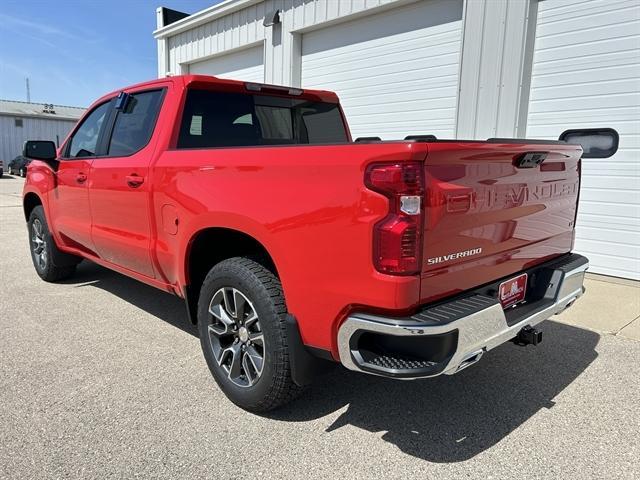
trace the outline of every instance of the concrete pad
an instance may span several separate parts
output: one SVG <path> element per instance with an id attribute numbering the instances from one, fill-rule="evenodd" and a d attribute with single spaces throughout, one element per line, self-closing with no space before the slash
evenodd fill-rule
<path id="1" fill-rule="evenodd" d="M 640 287 L 636 285 L 629 285 L 613 283 L 587 278 L 585 282 L 586 292 L 571 308 L 554 317 L 555 320 L 593 330 L 615 334 L 635 319 L 640 316 Z"/>
<path id="2" fill-rule="evenodd" d="M 640 341 L 640 317 L 633 321 L 633 322 L 622 329 L 618 334 L 620 336 Z"/>

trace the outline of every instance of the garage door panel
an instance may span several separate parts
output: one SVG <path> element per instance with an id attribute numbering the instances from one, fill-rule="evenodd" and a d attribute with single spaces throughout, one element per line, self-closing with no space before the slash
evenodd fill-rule
<path id="1" fill-rule="evenodd" d="M 616 202 L 609 200 L 600 201 L 581 198 L 579 208 L 582 222 L 585 222 L 588 217 L 600 222 L 604 220 L 602 217 L 610 216 L 614 210 L 616 213 L 616 218 L 625 220 L 617 223 L 626 224 L 631 224 L 630 220 L 633 220 L 640 217 L 640 206 L 631 204 L 627 202 Z"/>
<path id="2" fill-rule="evenodd" d="M 585 39 L 582 43 L 563 47 L 559 47 L 547 48 L 543 50 L 537 51 L 539 61 L 543 62 L 547 61 L 558 60 L 584 55 L 587 51 L 589 55 L 596 54 L 606 54 L 630 50 L 634 48 L 634 39 L 637 43 L 637 38 L 634 34 L 630 42 L 630 37 L 618 38 L 608 40 L 592 41 Z"/>
<path id="3" fill-rule="evenodd" d="M 544 20 L 543 24 L 559 19 L 561 20 L 568 17 L 575 18 L 586 17 L 604 12 L 610 11 L 611 7 L 606 1 L 600 0 L 566 0 L 561 3 L 555 2 L 538 11 L 538 16 L 539 20 Z M 632 6 L 636 0 L 621 0 L 616 3 L 616 8 L 623 8 L 627 6 Z"/>
<path id="4" fill-rule="evenodd" d="M 388 95 L 393 95 L 400 96 L 404 93 L 398 93 L 396 89 L 392 85 L 384 84 L 378 84 L 374 85 L 369 85 L 358 88 L 355 92 L 350 92 L 349 96 L 354 105 L 359 103 L 364 104 L 371 104 L 371 94 L 381 97 Z M 425 98 L 435 98 L 442 95 L 443 89 L 448 89 L 447 91 L 453 91 L 455 96 L 456 86 L 451 84 L 455 81 L 455 76 L 446 76 L 441 79 L 438 79 L 431 82 L 431 86 L 428 92 L 425 92 Z M 404 82 L 408 86 L 413 86 L 413 88 L 421 88 L 424 83 L 422 79 Z M 342 91 L 348 90 L 343 88 Z"/>
<path id="5" fill-rule="evenodd" d="M 390 55 L 405 54 L 410 57 L 417 56 L 425 57 L 427 53 L 433 55 L 450 51 L 455 51 L 458 41 L 455 37 L 458 28 L 449 27 L 436 35 L 422 36 L 415 38 L 409 37 L 394 41 L 385 41 L 381 38 L 379 42 L 366 42 L 366 59 L 380 59 L 384 61 Z M 349 64 L 359 59 L 354 59 L 352 54 L 354 45 L 349 45 L 343 47 L 311 54 L 305 51 L 305 55 L 317 62 L 316 66 L 309 65 L 309 68 L 319 68 L 327 62 L 331 62 L 338 67 L 345 64 Z M 313 37 L 307 36 L 312 42 L 314 41 Z"/>
<path id="6" fill-rule="evenodd" d="M 624 94 L 632 92 L 640 86 L 637 78 L 633 78 L 621 79 L 617 78 L 614 80 L 604 78 L 595 82 L 590 76 L 587 82 L 581 83 L 574 82 L 573 84 L 567 84 L 549 85 L 545 87 L 539 86 L 538 99 L 542 100 L 588 96 L 597 91 L 599 95 L 607 95 Z M 637 68 L 636 75 L 640 69 Z"/>
<path id="7" fill-rule="evenodd" d="M 637 279 L 640 271 L 640 262 L 634 259 L 630 260 L 626 257 L 619 257 L 611 255 L 604 255 L 599 252 L 599 245 L 594 244 L 590 245 L 586 245 L 582 253 L 588 257 L 590 261 L 590 272 L 626 278 Z M 603 265 L 596 271 L 594 270 L 593 265 Z"/>
<path id="8" fill-rule="evenodd" d="M 407 100 L 403 94 L 397 92 L 375 93 L 378 107 L 389 112 L 400 112 L 404 111 L 402 107 L 414 109 L 429 108 L 449 108 L 451 103 L 450 100 L 455 98 L 457 91 L 455 87 L 447 86 L 448 87 L 433 88 L 425 98 L 418 102 Z M 356 113 L 358 108 L 365 109 L 370 112 L 370 103 L 371 96 L 367 95 L 352 99 L 351 106 L 352 113 Z"/>
<path id="9" fill-rule="evenodd" d="M 454 63 L 442 67 L 424 68 L 417 68 L 409 72 L 399 71 L 380 73 L 375 76 L 369 76 L 370 80 L 363 82 L 362 77 L 354 76 L 350 79 L 337 79 L 329 73 L 316 76 L 320 85 L 330 82 L 339 90 L 339 94 L 343 95 L 349 92 L 349 98 L 357 98 L 365 93 L 370 96 L 371 92 L 387 91 L 392 90 L 398 92 L 398 82 L 402 83 L 401 92 L 412 91 L 420 91 L 420 95 L 428 95 L 431 88 L 446 85 L 452 85 L 457 89 L 458 71 L 458 65 Z M 428 85 L 429 89 L 424 88 Z"/>
<path id="10" fill-rule="evenodd" d="M 589 29 L 590 33 L 589 37 L 591 41 L 606 39 L 616 36 L 628 35 L 637 33 L 635 24 L 637 16 L 637 6 L 628 6 L 612 9 L 596 14 L 588 14 L 577 17 L 567 15 L 554 21 L 541 24 L 536 33 L 537 37 L 545 47 L 580 43 L 584 36 L 584 30 Z M 610 31 L 615 29 L 615 35 Z"/>
<path id="11" fill-rule="evenodd" d="M 264 68 L 263 53 L 264 47 L 262 45 L 245 49 L 193 63 L 189 65 L 189 73 L 194 74 L 201 74 L 254 82 L 264 83 Z"/>
<path id="12" fill-rule="evenodd" d="M 639 109 L 634 106 L 625 106 L 614 109 L 604 108 L 596 110 L 589 108 L 582 108 L 570 110 L 539 112 L 532 112 L 529 116 L 529 121 L 528 125 L 531 130 L 534 126 L 536 131 L 540 128 L 547 126 L 553 126 L 553 128 L 558 128 L 558 135 L 562 130 L 559 129 L 563 126 L 571 128 L 592 123 L 599 123 L 601 126 L 603 121 L 612 121 L 620 125 L 632 124 L 636 121 L 628 119 L 630 115 L 634 115 Z M 556 130 L 554 130 L 548 134 L 557 137 Z M 625 134 L 633 134 L 634 130 L 632 129 Z"/>
<path id="13" fill-rule="evenodd" d="M 392 84 L 396 84 L 396 90 L 398 90 L 397 82 L 410 81 L 423 81 L 427 78 L 433 78 L 435 82 L 441 82 L 443 77 L 453 77 L 452 81 L 457 82 L 459 56 L 455 55 L 447 59 L 441 64 L 418 62 L 418 66 L 415 61 L 398 61 L 394 64 L 374 65 L 360 68 L 354 67 L 348 70 L 322 70 L 313 75 L 314 81 L 320 84 L 328 81 L 345 88 L 365 88 L 370 87 L 368 83 L 363 83 L 363 77 L 373 79 L 371 86 L 376 84 L 388 87 Z M 400 90 L 405 91 L 411 88 L 403 84 Z M 310 74 L 306 72 L 307 79 Z"/>
<path id="14" fill-rule="evenodd" d="M 443 95 L 436 98 L 429 98 L 416 101 L 408 100 L 400 100 L 397 96 L 395 101 L 388 101 L 383 98 L 376 102 L 378 109 L 384 112 L 371 112 L 371 105 L 366 105 L 359 106 L 351 105 L 350 110 L 350 115 L 370 115 L 395 114 L 402 119 L 406 119 L 404 114 L 411 113 L 417 113 L 416 120 L 424 117 L 427 110 L 438 109 L 449 109 L 452 100 L 455 101 L 455 90 L 449 92 L 448 96 Z"/>
<path id="15" fill-rule="evenodd" d="M 635 247 L 625 243 L 617 243 L 611 239 L 607 240 L 594 240 L 590 234 L 590 238 L 582 238 L 576 237 L 576 240 L 581 242 L 583 245 L 585 250 L 589 250 L 603 256 L 612 257 L 617 257 L 623 260 L 627 258 L 636 258 L 640 257 L 640 247 Z"/>
<path id="16" fill-rule="evenodd" d="M 321 57 L 330 57 L 334 52 L 339 53 L 365 43 L 366 47 L 379 45 L 390 44 L 412 38 L 419 39 L 426 35 L 434 36 L 452 29 L 450 24 L 461 19 L 462 1 L 458 0 L 452 1 L 440 0 L 431 1 L 425 9 L 425 1 L 402 8 L 396 8 L 387 11 L 383 14 L 373 15 L 351 22 L 347 22 L 311 33 L 324 37 L 321 42 L 309 42 L 303 46 L 305 55 L 317 54 Z"/>
<path id="17" fill-rule="evenodd" d="M 536 97 L 530 101 L 530 113 L 547 112 L 557 111 L 559 103 L 562 103 L 562 107 L 570 110 L 586 106 L 593 108 L 613 108 L 624 107 L 638 103 L 638 94 L 634 92 L 615 94 L 603 94 L 594 92 L 593 94 L 580 96 L 568 97 L 559 96 L 552 99 L 545 99 Z"/>
<path id="18" fill-rule="evenodd" d="M 626 50 L 583 56 L 578 56 L 571 58 L 559 58 L 555 60 L 542 61 L 536 60 L 536 69 L 533 76 L 537 81 L 544 76 L 555 75 L 565 73 L 577 74 L 580 75 L 585 68 L 598 71 L 604 69 L 618 66 L 627 67 L 634 65 L 634 61 L 637 56 L 637 50 L 633 48 L 627 48 Z"/>
<path id="19" fill-rule="evenodd" d="M 577 224 L 581 227 L 587 227 L 593 229 L 600 229 L 608 234 L 610 239 L 618 241 L 620 239 L 616 236 L 621 232 L 625 232 L 631 239 L 635 235 L 637 240 L 637 235 L 640 231 L 640 219 L 637 217 L 626 217 L 618 214 L 617 210 L 615 215 L 611 215 L 609 211 L 606 215 L 596 214 L 584 213 Z M 583 233 L 581 238 L 588 238 Z"/>
<path id="20" fill-rule="evenodd" d="M 640 279 L 639 253 L 640 237 L 640 55 L 640 12 L 636 3 L 625 0 L 580 2 L 572 0 L 543 0 L 539 5 L 531 84 L 527 137 L 556 138 L 566 128 L 614 127 L 620 134 L 620 149 L 611 159 L 584 159 L 582 165 L 581 204 L 578 212 L 575 250 L 589 256 L 593 272 Z"/>
<path id="21" fill-rule="evenodd" d="M 593 201 L 624 203 L 632 202 L 636 199 L 633 191 L 624 191 L 614 188 L 613 182 L 611 187 L 606 189 L 596 188 L 585 188 L 581 190 L 581 196 L 580 200 L 585 199 Z M 582 173 L 584 177 L 590 175 Z"/>
<path id="22" fill-rule="evenodd" d="M 621 107 L 612 111 L 605 108 L 598 111 L 582 110 L 568 111 L 564 116 L 555 112 L 548 112 L 532 113 L 530 116 L 529 126 L 533 132 L 534 127 L 538 135 L 555 137 L 566 128 L 586 128 L 595 124 L 600 127 L 605 121 L 617 130 L 619 134 L 627 137 L 624 148 L 638 146 L 632 142 L 638 137 L 635 133 L 635 121 L 629 119 L 629 114 L 633 115 L 634 111 L 628 112 L 624 110 L 635 110 Z"/>
<path id="23" fill-rule="evenodd" d="M 636 65 L 616 65 L 606 67 L 600 67 L 592 72 L 587 80 L 591 83 L 599 82 L 603 81 L 608 82 L 613 78 L 620 80 L 631 79 L 635 81 L 640 77 L 640 66 Z M 555 74 L 541 75 L 536 76 L 536 82 L 539 88 L 552 87 L 564 85 L 573 85 L 576 81 L 576 72 L 564 72 Z"/>
<path id="24" fill-rule="evenodd" d="M 629 175 L 620 175 L 610 174 L 606 176 L 588 175 L 582 179 L 582 185 L 584 189 L 597 188 L 610 188 L 614 183 L 617 190 L 634 191 L 640 193 L 640 182 L 638 182 L 638 176 L 637 172 L 629 172 Z"/>
<path id="25" fill-rule="evenodd" d="M 384 139 L 402 138 L 407 135 L 432 133 L 442 137 L 453 137 L 455 120 L 462 30 L 462 1 L 449 1 L 440 0 L 418 2 L 352 21 L 304 34 L 302 41 L 302 87 L 335 90 L 339 97 L 354 136 L 380 136 Z"/>
<path id="26" fill-rule="evenodd" d="M 375 68 L 384 69 L 393 66 L 409 71 L 420 66 L 422 61 L 428 61 L 430 67 L 451 64 L 459 54 L 459 41 L 453 40 L 443 44 L 432 44 L 424 45 L 426 39 L 421 39 L 422 48 L 407 48 L 411 43 L 390 46 L 378 54 L 372 55 L 368 47 L 366 56 L 355 58 L 349 56 L 347 51 L 342 58 L 339 54 L 335 57 L 307 59 L 309 63 L 305 63 L 305 69 L 307 73 L 318 73 L 315 71 L 327 68 L 327 62 L 330 62 L 332 72 L 338 73 L 347 72 L 362 68 L 368 69 Z"/>

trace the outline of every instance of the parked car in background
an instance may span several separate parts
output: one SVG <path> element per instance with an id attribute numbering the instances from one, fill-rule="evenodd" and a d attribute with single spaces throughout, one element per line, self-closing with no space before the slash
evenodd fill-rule
<path id="1" fill-rule="evenodd" d="M 2 160 L 0 160 L 0 178 L 2 178 L 4 169 L 4 164 Z"/>
<path id="2" fill-rule="evenodd" d="M 558 141 L 518 139 L 440 140 L 429 134 L 396 141 L 352 140 L 336 93 L 189 75 L 155 80 L 108 94 L 92 105 L 57 153 L 54 142 L 27 141 L 23 155 L 33 158 L 22 195 L 34 268 L 42 280 L 54 282 L 71 276 L 80 260 L 87 259 L 184 298 L 190 318 L 198 327 L 205 359 L 218 385 L 233 402 L 250 411 L 265 411 L 287 403 L 312 377 L 322 359 L 335 361 L 352 370 L 392 378 L 414 379 L 458 372 L 478 362 L 486 352 L 513 338 L 521 346 L 542 341 L 539 323 L 570 306 L 581 296 L 588 259 L 573 252 L 582 157 L 604 158 L 616 152 L 618 135 L 611 129 L 568 130 Z"/>
<path id="3" fill-rule="evenodd" d="M 9 164 L 7 170 L 9 174 L 15 175 L 19 175 L 22 177 L 26 177 L 27 169 L 28 165 L 31 163 L 31 159 L 30 159 L 21 155 L 14 158 Z"/>

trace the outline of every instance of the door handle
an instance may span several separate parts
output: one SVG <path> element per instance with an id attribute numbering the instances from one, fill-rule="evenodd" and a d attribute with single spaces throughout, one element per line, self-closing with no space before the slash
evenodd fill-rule
<path id="1" fill-rule="evenodd" d="M 136 188 L 143 184 L 144 180 L 144 177 L 139 176 L 135 174 L 130 175 L 126 176 L 126 181 L 128 186 L 132 188 Z"/>
<path id="2" fill-rule="evenodd" d="M 83 184 L 87 179 L 87 175 L 83 173 L 78 173 L 76 177 L 76 182 L 80 184 Z"/>

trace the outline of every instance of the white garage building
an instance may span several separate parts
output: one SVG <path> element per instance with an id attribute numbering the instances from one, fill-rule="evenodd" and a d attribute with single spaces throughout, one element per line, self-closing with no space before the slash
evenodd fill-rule
<path id="1" fill-rule="evenodd" d="M 433 134 L 441 138 L 484 139 L 490 137 L 522 137 L 556 139 L 565 128 L 611 126 L 620 132 L 620 151 L 611 159 L 586 159 L 583 163 L 583 179 L 576 248 L 591 259 L 593 272 L 638 280 L 640 276 L 640 4 L 632 0 L 228 0 L 169 24 L 158 8 L 158 76 L 197 73 L 260 82 L 334 90 L 338 93 L 354 135 L 398 139 L 410 134 Z"/>

